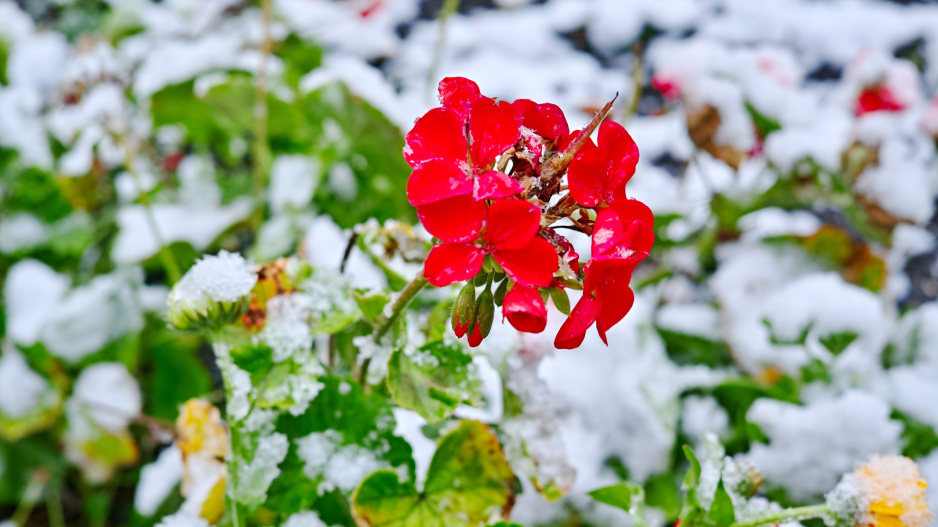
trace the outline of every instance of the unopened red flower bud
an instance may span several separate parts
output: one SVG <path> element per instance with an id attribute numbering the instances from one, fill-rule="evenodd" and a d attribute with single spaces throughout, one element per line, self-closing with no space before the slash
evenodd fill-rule
<path id="1" fill-rule="evenodd" d="M 546 306 L 540 294 L 535 287 L 516 285 L 506 294 L 502 307 L 503 315 L 515 329 L 523 332 L 538 333 L 545 329 L 547 320 Z"/>
<path id="2" fill-rule="evenodd" d="M 466 334 L 474 320 L 476 308 L 475 287 L 470 280 L 462 289 L 455 300 L 452 312 L 452 325 L 455 335 L 460 338 Z"/>
<path id="3" fill-rule="evenodd" d="M 471 330 L 468 335 L 468 343 L 470 347 L 478 347 L 484 338 L 479 327 L 478 323 L 474 322 Z"/>
<path id="4" fill-rule="evenodd" d="M 491 330 L 494 320 L 495 308 L 494 297 L 490 290 L 486 289 L 478 298 L 476 304 L 476 322 L 483 338 L 488 336 Z"/>

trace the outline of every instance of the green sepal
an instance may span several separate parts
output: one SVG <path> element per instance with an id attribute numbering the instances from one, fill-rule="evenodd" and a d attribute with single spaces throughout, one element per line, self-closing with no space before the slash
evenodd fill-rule
<path id="1" fill-rule="evenodd" d="M 548 289 L 551 299 L 558 310 L 565 315 L 569 316 L 571 311 L 569 297 L 564 289 L 558 289 L 552 288 Z"/>
<path id="2" fill-rule="evenodd" d="M 496 289 L 494 295 L 494 301 L 497 306 L 502 306 L 505 297 L 508 291 L 509 280 L 503 280 Z"/>

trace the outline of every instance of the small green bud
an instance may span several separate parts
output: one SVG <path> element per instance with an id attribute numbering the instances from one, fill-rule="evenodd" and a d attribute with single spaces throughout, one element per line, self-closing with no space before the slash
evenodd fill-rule
<path id="1" fill-rule="evenodd" d="M 483 338 L 488 336 L 491 330 L 494 321 L 495 309 L 494 297 L 490 290 L 486 289 L 479 297 L 477 301 L 476 320 Z"/>
<path id="2" fill-rule="evenodd" d="M 461 337 L 466 334 L 474 318 L 476 308 L 475 287 L 470 280 L 460 291 L 454 303 L 452 314 L 452 327 L 457 337 Z"/>
<path id="3" fill-rule="evenodd" d="M 238 254 L 222 251 L 216 256 L 207 256 L 196 262 L 193 266 L 173 288 L 168 297 L 168 309 L 166 319 L 168 323 L 178 329 L 201 329 L 218 327 L 235 321 L 246 312 L 250 302 L 252 290 L 258 279 L 254 266 Z"/>
<path id="4" fill-rule="evenodd" d="M 488 277 L 488 273 L 480 272 L 475 277 L 472 282 L 474 286 L 480 287 L 478 286 L 483 286 L 487 283 Z"/>

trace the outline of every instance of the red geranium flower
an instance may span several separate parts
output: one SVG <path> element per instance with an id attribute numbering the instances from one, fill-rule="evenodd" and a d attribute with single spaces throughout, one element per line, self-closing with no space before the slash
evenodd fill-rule
<path id="1" fill-rule="evenodd" d="M 606 331 L 620 321 L 630 310 L 634 301 L 634 295 L 629 286 L 632 272 L 637 264 L 646 257 L 654 241 L 653 230 L 653 215 L 648 207 L 636 200 L 615 201 L 610 207 L 600 210 L 594 227 L 592 243 L 593 259 L 586 265 L 583 295 L 557 334 L 554 347 L 569 350 L 580 345 L 585 337 L 585 332 L 595 323 L 601 339 L 606 342 Z"/>
<path id="2" fill-rule="evenodd" d="M 638 148 L 626 130 L 620 124 L 610 121 L 605 121 L 600 126 L 597 147 L 584 149 L 571 163 L 568 170 L 568 183 L 571 197 L 579 204 L 586 207 L 594 207 L 602 203 L 609 203 L 625 197 L 625 185 L 634 173 L 639 157 Z"/>
<path id="3" fill-rule="evenodd" d="M 519 331 L 531 333 L 539 333 L 545 329 L 547 320 L 547 313 L 545 304 L 537 288 L 515 284 L 505 295 L 502 305 L 503 318 L 507 318 L 513 327 Z"/>
<path id="4" fill-rule="evenodd" d="M 860 94 L 856 102 L 855 115 L 860 116 L 871 112 L 882 111 L 895 112 L 902 111 L 906 105 L 898 101 L 892 92 L 883 83 L 875 86 L 865 88 Z"/>
<path id="5" fill-rule="evenodd" d="M 502 198 L 516 194 L 524 189 L 520 183 L 502 172 L 490 169 L 496 158 L 516 143 L 520 133 L 521 119 L 516 110 L 507 102 L 498 103 L 487 97 L 478 97 L 466 107 L 460 106 L 466 100 L 464 95 L 452 96 L 453 107 L 436 108 L 421 117 L 407 136 L 404 157 L 415 168 L 408 182 L 407 192 L 410 203 L 416 207 L 421 221 L 430 233 L 443 240 L 453 242 L 465 242 L 475 239 L 480 232 L 485 213 L 484 199 Z M 459 112 L 465 110 L 465 119 Z"/>
<path id="6" fill-rule="evenodd" d="M 500 264 L 509 278 L 520 285 L 547 286 L 559 265 L 557 253 L 551 243 L 537 235 L 540 225 L 541 210 L 535 205 L 523 200 L 497 201 L 487 209 L 485 230 L 482 244 L 444 242 L 432 248 L 425 262 L 424 272 L 429 284 L 440 287 L 472 278 L 481 270 L 485 255 L 489 254 Z"/>

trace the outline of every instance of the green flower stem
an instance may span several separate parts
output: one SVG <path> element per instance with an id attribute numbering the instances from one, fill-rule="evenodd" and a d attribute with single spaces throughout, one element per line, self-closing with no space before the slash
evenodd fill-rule
<path id="1" fill-rule="evenodd" d="M 374 341 L 377 342 L 387 333 L 409 304 L 416 296 L 428 283 L 421 270 L 414 279 L 402 290 L 400 294 L 391 306 L 391 314 L 387 317 L 381 317 L 376 324 L 373 336 Z M 368 390 L 367 379 L 367 373 L 370 366 L 371 358 L 369 357 L 363 361 L 359 375 L 359 381 L 364 389 Z"/>
<path id="2" fill-rule="evenodd" d="M 239 461 L 243 458 L 244 454 L 241 450 L 241 431 L 244 419 L 235 421 L 230 415 L 225 415 L 228 425 L 230 452 L 226 460 L 227 478 L 225 493 L 225 502 L 226 514 L 225 525 L 233 527 L 243 527 L 245 518 L 240 517 L 235 492 L 238 482 L 237 483 Z M 207 336 L 213 345 L 216 362 L 222 377 L 224 387 L 225 399 L 228 400 L 231 395 L 234 385 L 231 375 L 233 360 L 230 354 L 234 346 L 233 342 L 235 338 L 223 328 L 207 330 Z M 227 348 L 221 352 L 223 346 Z"/>
<path id="3" fill-rule="evenodd" d="M 380 319 L 375 328 L 374 334 L 374 340 L 377 342 L 385 335 L 415 297 L 428 283 L 421 270 L 417 275 L 401 292 L 397 299 L 392 303 L 390 316 Z"/>
<path id="4" fill-rule="evenodd" d="M 788 508 L 778 511 L 773 511 L 759 515 L 742 522 L 733 523 L 730 527 L 756 527 L 769 524 L 776 524 L 790 520 L 799 520 L 822 517 L 829 514 L 829 508 L 824 504 L 792 508 Z"/>

